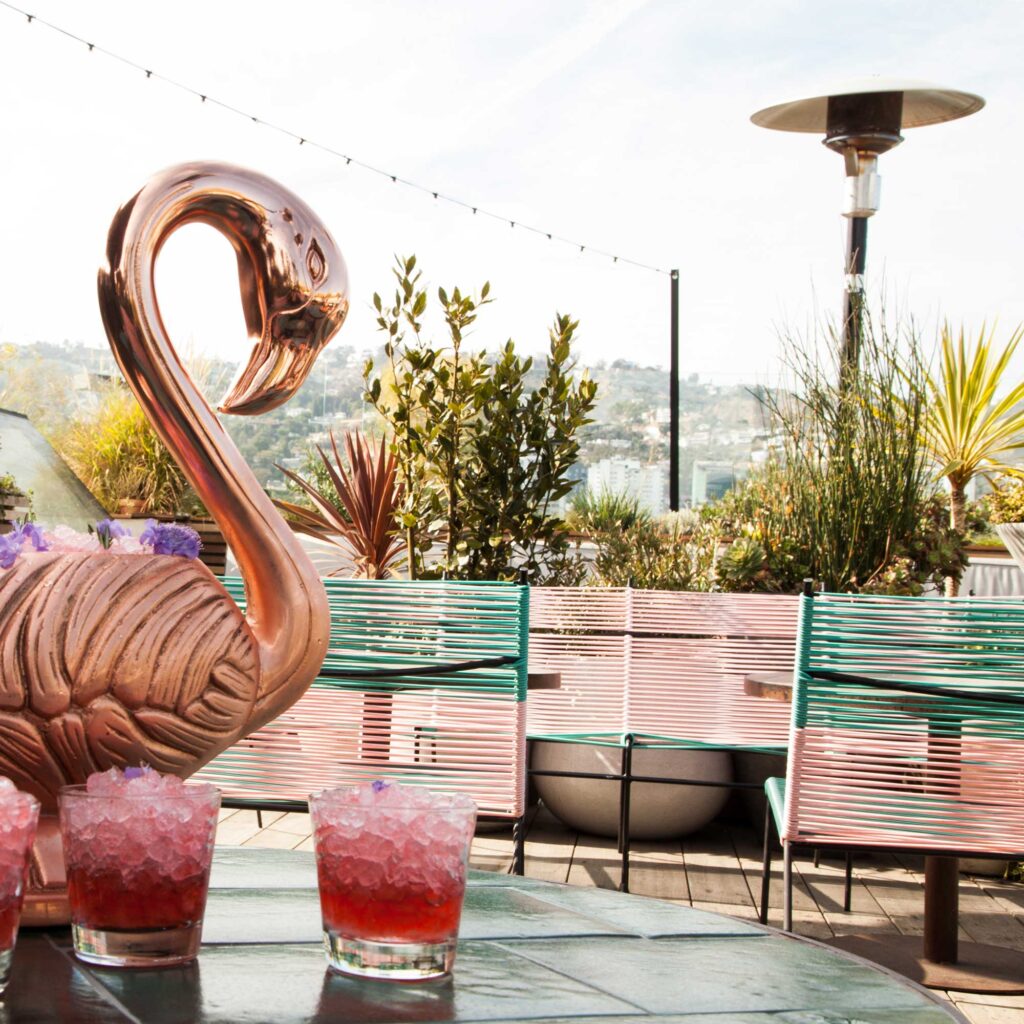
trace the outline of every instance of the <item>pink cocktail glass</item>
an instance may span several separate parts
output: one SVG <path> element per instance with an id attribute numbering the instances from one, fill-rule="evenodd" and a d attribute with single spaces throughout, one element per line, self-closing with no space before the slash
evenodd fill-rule
<path id="1" fill-rule="evenodd" d="M 218 788 L 203 784 L 189 784 L 151 772 L 123 775 L 115 769 L 90 778 L 88 786 L 65 786 L 60 795 L 60 812 L 75 955 L 84 961 L 107 966 L 167 966 L 188 962 L 198 955 L 220 799 Z"/>
<path id="2" fill-rule="evenodd" d="M 0 777 L 0 994 L 5 990 L 8 982 L 20 918 L 28 867 L 29 856 L 35 836 L 40 807 L 39 802 L 29 794 L 18 791 L 8 779 Z"/>
<path id="3" fill-rule="evenodd" d="M 359 976 L 417 981 L 446 974 L 452 969 L 465 889 L 469 849 L 476 820 L 476 804 L 461 794 L 441 794 L 417 787 L 375 783 L 363 786 L 339 788 L 312 795 L 310 803 L 313 822 L 325 948 L 330 967 Z"/>

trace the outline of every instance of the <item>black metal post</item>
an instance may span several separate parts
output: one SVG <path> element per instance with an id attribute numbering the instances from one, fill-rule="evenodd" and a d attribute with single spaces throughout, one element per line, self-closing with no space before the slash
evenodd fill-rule
<path id="1" fill-rule="evenodd" d="M 628 733 L 624 738 L 624 744 L 622 750 L 622 765 L 620 795 L 620 815 L 618 844 L 622 859 L 621 874 L 619 891 L 629 893 L 629 859 L 631 843 L 630 827 L 631 815 L 632 756 L 635 737 Z"/>
<path id="2" fill-rule="evenodd" d="M 680 507 L 680 482 L 679 448 L 680 400 L 679 335 L 679 269 L 671 269 L 670 276 L 670 400 L 669 502 L 671 511 L 678 511 Z"/>
<path id="3" fill-rule="evenodd" d="M 858 366 L 862 335 L 865 300 L 864 291 L 864 276 L 866 265 L 866 255 L 868 218 L 864 217 L 849 217 L 844 298 L 842 356 L 842 366 L 854 369 Z"/>

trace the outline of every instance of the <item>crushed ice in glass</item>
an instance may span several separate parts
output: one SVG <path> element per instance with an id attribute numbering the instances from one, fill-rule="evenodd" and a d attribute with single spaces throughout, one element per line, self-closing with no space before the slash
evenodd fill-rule
<path id="1" fill-rule="evenodd" d="M 62 829 L 76 840 L 65 844 L 67 858 L 90 872 L 117 871 L 127 882 L 135 875 L 167 874 L 182 877 L 203 872 L 208 864 L 219 802 L 217 788 L 207 785 L 188 785 L 180 779 L 145 767 L 123 770 L 116 768 L 90 775 L 84 788 L 88 797 L 62 802 Z"/>
<path id="2" fill-rule="evenodd" d="M 30 846 L 34 836 L 38 814 L 38 802 L 30 795 L 18 790 L 10 779 L 0 776 L 0 904 L 19 892 L 24 874 L 26 848 Z"/>
<path id="3" fill-rule="evenodd" d="M 413 891 L 423 896 L 429 904 L 450 900 L 453 886 L 464 887 L 466 874 L 465 855 L 474 824 L 475 803 L 466 795 L 435 792 L 424 787 L 375 782 L 357 786 L 340 788 L 319 794 L 316 833 L 317 859 L 335 886 L 374 890 L 377 898 L 409 898 Z"/>

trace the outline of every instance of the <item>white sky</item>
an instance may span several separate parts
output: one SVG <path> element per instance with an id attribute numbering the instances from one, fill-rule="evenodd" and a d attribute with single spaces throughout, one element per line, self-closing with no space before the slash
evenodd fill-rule
<path id="1" fill-rule="evenodd" d="M 983 95 L 989 106 L 959 122 L 908 131 L 905 144 L 882 158 L 882 209 L 869 225 L 869 279 L 931 331 L 943 315 L 974 327 L 997 317 L 1005 333 L 1024 318 L 1024 214 L 1021 202 L 1024 12 L 1019 0 L 867 0 L 853 5 L 832 0 L 606 0 L 518 0 L 391 0 L 132 3 L 24 0 L 28 10 L 157 71 L 365 161 L 527 223 L 681 273 L 682 369 L 726 382 L 772 379 L 780 325 L 802 330 L 816 311 L 834 312 L 839 305 L 845 224 L 840 216 L 843 163 L 813 136 L 764 131 L 748 122 L 753 110 L 868 72 L 930 80 Z M 360 348 L 377 345 L 369 298 L 390 285 L 391 254 L 416 252 L 433 285 L 492 283 L 498 301 L 482 314 L 477 341 L 493 345 L 512 335 L 524 351 L 540 350 L 555 309 L 579 317 L 582 361 L 628 357 L 645 364 L 668 364 L 669 279 L 570 249 L 439 203 L 182 94 L 0 7 L 0 65 L 4 211 L 0 225 L 0 340 L 105 341 L 95 301 L 95 274 L 112 214 L 159 168 L 191 159 L 221 159 L 257 168 L 291 186 L 322 216 L 343 249 L 353 284 L 353 312 L 340 338 Z M 211 354 L 242 358 L 244 339 L 233 260 L 225 242 L 206 227 L 189 227 L 168 245 L 160 272 L 162 307 L 173 337 Z"/>

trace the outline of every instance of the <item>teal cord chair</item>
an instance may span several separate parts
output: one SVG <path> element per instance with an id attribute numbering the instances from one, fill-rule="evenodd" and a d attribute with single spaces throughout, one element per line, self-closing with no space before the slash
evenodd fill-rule
<path id="1" fill-rule="evenodd" d="M 302 698 L 281 716 L 219 756 L 196 775 L 222 788 L 226 806 L 304 810 L 309 792 L 380 779 L 469 794 L 477 803 L 481 816 L 518 824 L 516 868 L 522 870 L 521 819 L 525 810 L 525 724 L 529 588 L 512 583 L 341 579 L 324 579 L 331 612 L 331 639 L 321 674 Z M 242 606 L 245 593 L 239 578 L 225 578 L 225 585 Z"/>
<path id="2" fill-rule="evenodd" d="M 944 857 L 991 855 L 1012 858 L 1024 855 L 1024 603 L 1020 599 L 915 597 L 807 593 L 801 598 L 787 779 L 769 779 L 760 919 L 767 920 L 771 852 L 770 827 L 774 822 L 784 849 L 784 928 L 792 930 L 792 859 L 795 848 L 889 850 Z M 955 888 L 951 924 L 955 941 Z"/>

